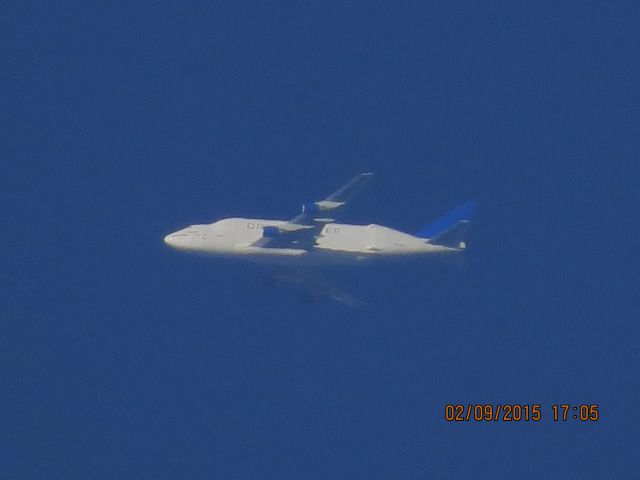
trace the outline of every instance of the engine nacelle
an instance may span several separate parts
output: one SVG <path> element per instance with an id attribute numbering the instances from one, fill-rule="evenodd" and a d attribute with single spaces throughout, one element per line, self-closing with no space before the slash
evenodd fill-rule
<path id="1" fill-rule="evenodd" d="M 331 211 L 339 208 L 345 205 L 345 202 L 341 202 L 329 200 L 323 200 L 316 202 L 303 204 L 302 208 L 302 212 L 307 215 L 314 215 L 320 212 Z"/>
<path id="2" fill-rule="evenodd" d="M 264 226 L 263 229 L 263 237 L 270 238 L 277 237 L 280 233 L 280 229 L 276 226 Z"/>

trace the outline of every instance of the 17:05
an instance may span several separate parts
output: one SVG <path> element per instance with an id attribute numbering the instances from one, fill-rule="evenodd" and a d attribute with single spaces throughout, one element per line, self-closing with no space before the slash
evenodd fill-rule
<path id="1" fill-rule="evenodd" d="M 597 404 L 582 404 L 578 406 L 572 406 L 568 404 L 552 404 L 553 416 L 553 421 L 560 421 L 558 420 L 566 421 L 571 418 L 583 421 L 598 421 L 600 417 Z"/>

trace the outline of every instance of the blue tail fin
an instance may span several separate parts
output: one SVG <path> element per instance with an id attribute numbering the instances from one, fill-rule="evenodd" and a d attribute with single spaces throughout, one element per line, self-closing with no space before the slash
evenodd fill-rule
<path id="1" fill-rule="evenodd" d="M 415 236 L 426 239 L 431 243 L 456 248 L 465 248 L 462 242 L 470 224 L 470 220 L 476 208 L 475 202 L 469 201 L 451 212 L 440 218 L 415 234 Z"/>

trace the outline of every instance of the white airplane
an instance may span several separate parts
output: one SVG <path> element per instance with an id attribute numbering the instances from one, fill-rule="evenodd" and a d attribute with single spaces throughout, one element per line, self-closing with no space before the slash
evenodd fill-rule
<path id="1" fill-rule="evenodd" d="M 456 255 L 465 250 L 464 236 L 467 232 L 476 204 L 468 202 L 413 235 L 377 224 L 357 225 L 336 223 L 335 218 L 373 177 L 373 173 L 361 173 L 325 199 L 303 205 L 301 213 L 290 220 L 277 220 L 246 218 L 226 218 L 210 224 L 192 225 L 167 235 L 164 240 L 167 245 L 177 250 L 220 257 L 228 257 L 287 267 L 315 267 L 332 265 L 369 264 L 382 260 L 393 260 L 419 257 Z M 334 289 L 316 281 L 313 289 L 321 294 L 346 303 Z M 283 279 L 292 283 L 301 283 L 297 280 L 293 281 L 288 273 Z"/>

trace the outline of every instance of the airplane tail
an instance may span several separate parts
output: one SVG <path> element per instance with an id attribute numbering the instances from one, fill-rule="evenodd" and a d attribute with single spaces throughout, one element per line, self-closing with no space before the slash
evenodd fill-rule
<path id="1" fill-rule="evenodd" d="M 462 249 L 466 248 L 464 240 L 470 226 L 470 221 L 476 208 L 475 202 L 469 201 L 429 225 L 414 235 L 420 238 L 424 238 L 429 243 L 458 249 Z"/>

